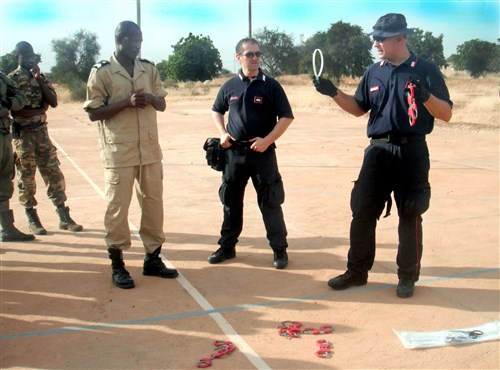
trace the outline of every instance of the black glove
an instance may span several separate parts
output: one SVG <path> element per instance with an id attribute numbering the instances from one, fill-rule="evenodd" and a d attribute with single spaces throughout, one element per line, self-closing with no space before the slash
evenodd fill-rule
<path id="1" fill-rule="evenodd" d="M 319 77 L 318 78 L 314 77 L 313 80 L 313 84 L 318 92 L 324 95 L 332 97 L 332 98 L 336 96 L 338 92 L 336 87 L 333 83 L 332 81 Z"/>
<path id="2" fill-rule="evenodd" d="M 426 88 L 422 86 L 421 82 L 419 80 L 411 79 L 407 82 L 414 85 L 414 91 L 415 101 L 422 103 L 423 103 L 427 102 L 430 97 L 430 93 Z M 408 95 L 410 89 L 406 88 L 405 91 L 405 95 Z"/>

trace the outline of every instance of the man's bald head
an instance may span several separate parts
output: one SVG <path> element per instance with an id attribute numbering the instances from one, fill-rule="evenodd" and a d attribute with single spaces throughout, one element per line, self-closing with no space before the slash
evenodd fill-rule
<path id="1" fill-rule="evenodd" d="M 115 30 L 115 40 L 117 44 L 120 43 L 123 38 L 123 37 L 128 36 L 134 35 L 141 32 L 139 26 L 135 23 L 131 21 L 121 21 L 117 26 Z"/>

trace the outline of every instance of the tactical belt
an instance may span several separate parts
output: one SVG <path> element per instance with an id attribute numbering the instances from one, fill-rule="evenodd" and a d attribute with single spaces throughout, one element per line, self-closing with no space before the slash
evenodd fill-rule
<path id="1" fill-rule="evenodd" d="M 236 149 L 234 150 L 241 149 L 250 148 L 253 143 L 254 142 L 244 141 L 231 141 L 232 146 L 228 149 Z"/>
<path id="2" fill-rule="evenodd" d="M 31 123 L 27 125 L 23 125 L 17 124 L 18 129 L 21 131 L 33 131 L 38 129 L 42 127 L 47 123 L 45 122 L 39 121 L 41 122 Z"/>
<path id="3" fill-rule="evenodd" d="M 425 140 L 425 136 L 416 135 L 410 136 L 403 136 L 393 133 L 387 133 L 389 134 L 377 135 L 376 135 L 371 138 L 371 142 L 374 143 L 390 143 L 396 145 L 402 145 L 406 144 L 410 142 L 419 141 Z"/>
<path id="4" fill-rule="evenodd" d="M 248 141 L 231 141 L 232 146 L 227 149 L 232 150 L 245 150 L 250 149 L 250 148 L 254 142 Z M 271 148 L 276 148 L 276 147 L 275 143 L 273 143 L 268 147 Z"/>

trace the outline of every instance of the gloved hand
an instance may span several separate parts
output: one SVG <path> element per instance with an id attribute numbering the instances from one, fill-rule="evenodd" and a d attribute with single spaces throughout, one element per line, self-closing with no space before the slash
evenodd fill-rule
<path id="1" fill-rule="evenodd" d="M 324 95 L 332 97 L 332 98 L 336 96 L 338 92 L 336 87 L 333 83 L 333 82 L 327 79 L 320 77 L 316 78 L 315 76 L 313 79 L 313 84 L 318 92 Z"/>
<path id="2" fill-rule="evenodd" d="M 430 92 L 424 87 L 422 85 L 420 81 L 412 78 L 410 78 L 409 83 L 414 85 L 414 91 L 415 101 L 422 103 L 423 103 L 427 102 L 430 97 Z M 406 87 L 405 91 L 405 95 L 406 95 L 410 92 L 409 91 Z"/>

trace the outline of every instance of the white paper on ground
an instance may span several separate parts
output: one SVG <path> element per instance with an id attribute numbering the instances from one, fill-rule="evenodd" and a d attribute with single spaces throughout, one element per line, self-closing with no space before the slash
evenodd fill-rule
<path id="1" fill-rule="evenodd" d="M 418 348 L 425 348 L 442 346 L 466 344 L 500 339 L 500 321 L 495 321 L 478 326 L 459 329 L 453 329 L 440 331 L 424 332 L 414 332 L 393 330 L 402 342 L 404 347 L 409 349 Z"/>

